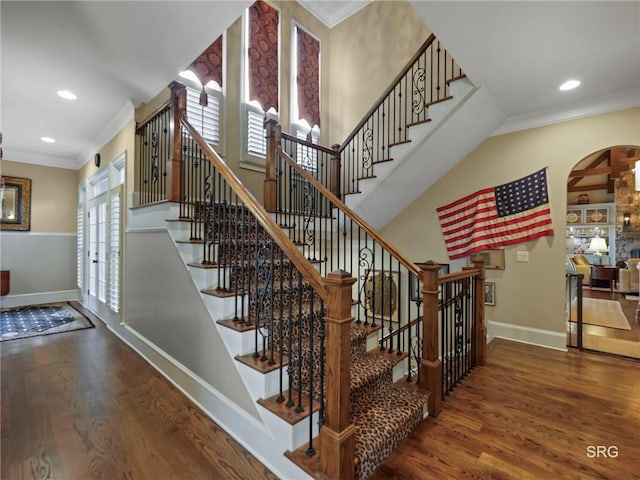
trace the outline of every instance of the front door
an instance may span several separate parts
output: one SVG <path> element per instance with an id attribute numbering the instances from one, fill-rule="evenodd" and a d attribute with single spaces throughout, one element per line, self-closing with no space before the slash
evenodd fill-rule
<path id="1" fill-rule="evenodd" d="M 108 239 L 108 202 L 108 195 L 105 193 L 89 201 L 88 218 L 89 231 L 88 254 L 88 299 L 90 307 L 95 311 L 99 311 L 106 306 L 107 298 Z"/>

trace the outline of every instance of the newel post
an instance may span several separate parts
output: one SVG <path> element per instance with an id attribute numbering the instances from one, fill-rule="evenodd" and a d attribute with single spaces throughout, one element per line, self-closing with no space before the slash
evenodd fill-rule
<path id="1" fill-rule="evenodd" d="M 336 144 L 332 145 L 333 154 L 331 160 L 331 184 L 330 188 L 332 193 L 338 198 L 341 199 L 341 166 L 340 145 Z"/>
<path id="2" fill-rule="evenodd" d="M 348 273 L 341 270 L 336 270 L 323 279 L 328 292 L 327 312 L 325 317 L 326 327 L 326 360 L 325 423 L 320 430 L 319 444 L 321 469 L 330 479 L 353 480 L 355 472 L 355 429 L 352 423 L 350 407 L 350 363 L 351 359 L 350 332 L 353 319 L 351 315 L 352 284 L 357 280 Z"/>
<path id="3" fill-rule="evenodd" d="M 169 86 L 171 92 L 172 110 L 171 132 L 172 144 L 172 154 L 166 170 L 168 176 L 167 181 L 167 199 L 174 202 L 180 202 L 182 198 L 182 141 L 180 117 L 186 110 L 186 87 L 178 82 L 172 82 Z"/>
<path id="4" fill-rule="evenodd" d="M 438 272 L 441 266 L 433 261 L 429 261 L 420 265 L 422 273 L 423 316 L 422 349 L 422 357 L 420 365 L 420 387 L 430 391 L 428 403 L 429 415 L 438 416 L 442 408 L 442 365 L 439 355 L 439 316 L 438 293 Z"/>
<path id="5" fill-rule="evenodd" d="M 265 177 L 263 191 L 263 198 L 264 208 L 269 212 L 273 213 L 277 211 L 277 194 L 276 161 L 281 145 L 281 126 L 273 119 L 266 119 L 264 123 L 267 136 L 267 151 L 265 171 Z"/>
<path id="6" fill-rule="evenodd" d="M 486 361 L 487 344 L 486 337 L 487 335 L 485 321 L 484 291 L 485 285 L 485 275 L 484 260 L 481 256 L 475 256 L 472 260 L 474 268 L 479 269 L 480 273 L 476 280 L 475 287 L 475 313 L 476 337 L 476 365 L 485 365 Z"/>

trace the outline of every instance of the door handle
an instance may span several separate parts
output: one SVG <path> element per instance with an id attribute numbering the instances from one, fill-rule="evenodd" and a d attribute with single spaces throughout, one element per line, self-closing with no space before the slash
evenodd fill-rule
<path id="1" fill-rule="evenodd" d="M 92 260 L 92 263 L 98 263 L 98 260 Z"/>

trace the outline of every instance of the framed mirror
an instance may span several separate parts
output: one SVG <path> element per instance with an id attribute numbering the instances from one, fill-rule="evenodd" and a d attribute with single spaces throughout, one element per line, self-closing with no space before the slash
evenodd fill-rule
<path id="1" fill-rule="evenodd" d="M 31 186 L 31 179 L 17 177 L 3 176 L 0 180 L 0 193 L 1 211 L 0 224 L 1 230 L 25 231 L 30 231 Z"/>

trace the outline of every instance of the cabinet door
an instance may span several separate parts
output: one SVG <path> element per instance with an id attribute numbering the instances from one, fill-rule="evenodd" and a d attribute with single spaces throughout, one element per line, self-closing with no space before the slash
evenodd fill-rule
<path id="1" fill-rule="evenodd" d="M 568 208 L 566 217 L 567 223 L 568 225 L 573 224 L 582 224 L 583 222 L 583 211 L 582 209 L 572 208 Z"/>
<path id="2" fill-rule="evenodd" d="M 609 224 L 609 208 L 589 208 L 585 210 L 585 224 Z"/>

